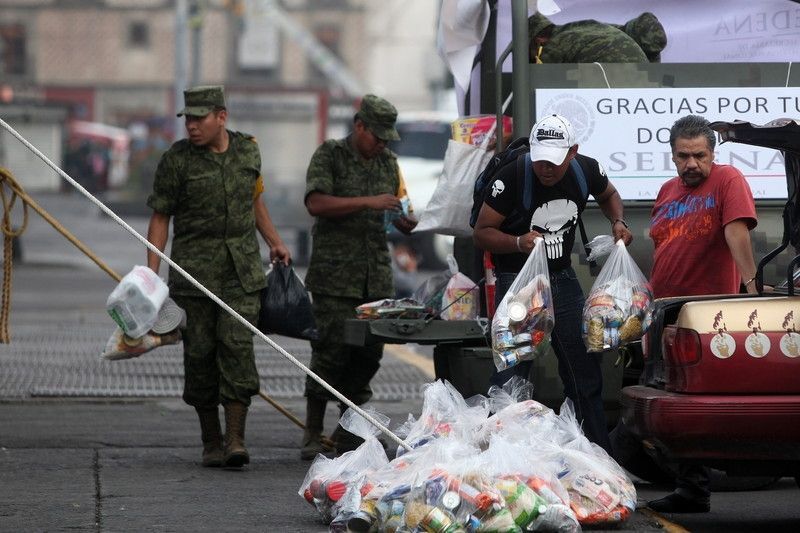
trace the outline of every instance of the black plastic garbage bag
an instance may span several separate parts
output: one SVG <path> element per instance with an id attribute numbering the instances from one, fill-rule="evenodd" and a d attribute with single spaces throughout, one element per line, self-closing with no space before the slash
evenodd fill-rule
<path id="1" fill-rule="evenodd" d="M 312 312 L 311 301 L 305 286 L 292 267 L 279 262 L 274 265 L 267 275 L 267 286 L 261 292 L 261 309 L 257 326 L 259 330 L 266 334 L 272 333 L 285 336 L 309 340 L 318 340 L 318 333 Z"/>

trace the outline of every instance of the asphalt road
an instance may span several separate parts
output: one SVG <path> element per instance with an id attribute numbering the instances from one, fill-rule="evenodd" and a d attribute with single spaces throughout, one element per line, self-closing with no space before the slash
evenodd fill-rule
<path id="1" fill-rule="evenodd" d="M 104 311 L 104 302 L 115 283 L 33 214 L 23 241 L 23 261 L 17 261 L 12 277 L 11 344 L 0 346 L 0 531 L 327 531 L 316 512 L 296 493 L 310 464 L 299 460 L 297 446 L 302 430 L 266 403 L 255 397 L 248 423 L 247 439 L 253 462 L 240 472 L 199 467 L 200 442 L 194 413 L 179 400 L 182 371 L 179 347 L 162 348 L 131 361 L 107 362 L 97 357 L 114 325 Z M 765 490 L 745 492 L 721 492 L 713 494 L 713 510 L 710 514 L 660 517 L 640 511 L 618 531 L 744 531 L 800 532 L 799 491 L 793 480 L 784 479 Z M 76 196 L 48 196 L 41 203 L 121 274 L 144 259 L 144 248 Z M 393 429 L 410 415 L 420 415 L 422 386 L 432 378 L 429 352 L 389 349 L 375 382 L 379 397 L 373 407 L 391 417 Z M 264 389 L 302 419 L 302 373 L 271 348 L 261 343 L 256 351 Z M 309 361 L 308 343 L 282 338 L 275 339 L 301 361 Z M 636 482 L 640 503 L 665 493 L 669 488 Z M 146 219 L 130 219 L 132 227 L 144 230 Z M 335 408 L 329 407 L 327 430 L 332 429 Z"/>

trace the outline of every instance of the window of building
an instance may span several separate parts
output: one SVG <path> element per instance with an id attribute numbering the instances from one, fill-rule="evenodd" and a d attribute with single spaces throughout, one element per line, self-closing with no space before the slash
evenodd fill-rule
<path id="1" fill-rule="evenodd" d="M 21 24 L 0 24 L 0 74 L 13 75 L 22 75 L 26 74 L 26 34 L 25 27 Z"/>
<path id="2" fill-rule="evenodd" d="M 145 21 L 134 21 L 129 24 L 128 33 L 128 44 L 133 47 L 144 48 L 149 47 L 150 42 L 149 27 Z"/>

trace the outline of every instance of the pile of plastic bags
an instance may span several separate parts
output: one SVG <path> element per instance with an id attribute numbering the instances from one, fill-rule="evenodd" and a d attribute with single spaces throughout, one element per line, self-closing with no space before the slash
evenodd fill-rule
<path id="1" fill-rule="evenodd" d="M 651 287 L 622 242 L 618 241 L 612 250 L 609 257 L 598 276 L 586 300 L 583 313 L 583 337 L 588 352 L 597 352 L 618 347 L 640 339 L 649 326 L 653 299 Z"/>
<path id="2" fill-rule="evenodd" d="M 449 383 L 438 381 L 425 386 L 423 410 L 419 419 L 411 417 L 397 431 L 413 449 L 398 448 L 397 457 L 389 461 L 376 437 L 374 427 L 350 409 L 341 420 L 342 426 L 366 439 L 360 448 L 332 460 L 319 455 L 308 471 L 298 493 L 317 509 L 332 532 L 356 531 L 409 532 L 413 531 L 450 532 L 580 531 L 582 525 L 617 524 L 627 519 L 635 507 L 636 495 L 633 484 L 622 469 L 604 451 L 584 438 L 568 401 L 559 414 L 532 400 L 516 401 L 530 395 L 532 385 L 516 377 L 503 388 L 492 387 L 489 397 L 475 396 L 467 403 Z"/>
<path id="3" fill-rule="evenodd" d="M 532 252 L 499 305 L 492 320 L 492 346 L 495 365 L 498 370 L 503 370 L 517 364 L 522 361 L 531 360 L 546 351 L 550 344 L 550 338 L 554 325 L 554 312 L 550 282 L 544 243 L 543 239 L 538 238 Z"/>

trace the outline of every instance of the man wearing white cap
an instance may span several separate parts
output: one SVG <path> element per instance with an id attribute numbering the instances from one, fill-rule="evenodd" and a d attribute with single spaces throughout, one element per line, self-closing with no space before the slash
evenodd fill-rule
<path id="1" fill-rule="evenodd" d="M 530 151 L 517 157 L 525 159 L 509 162 L 500 169 L 486 195 L 474 228 L 473 238 L 477 247 L 492 253 L 497 275 L 496 302 L 500 302 L 533 249 L 536 237 L 543 237 L 546 248 L 554 303 L 555 321 L 551 342 L 559 364 L 559 372 L 566 396 L 572 401 L 587 438 L 611 452 L 602 400 L 602 379 L 600 355 L 587 353 L 581 334 L 582 311 L 585 297 L 570 260 L 579 215 L 586 206 L 588 195 L 592 195 L 611 224 L 612 235 L 628 244 L 633 240 L 624 218 L 621 198 L 598 161 L 579 153 L 574 130 L 568 119 L 558 115 L 549 115 L 533 126 L 530 136 Z M 492 376 L 492 383 L 501 385 L 514 375 L 528 377 L 531 361 L 525 361 Z M 573 160 L 581 167 L 577 173 Z M 523 201 L 527 193 L 530 201 Z"/>

